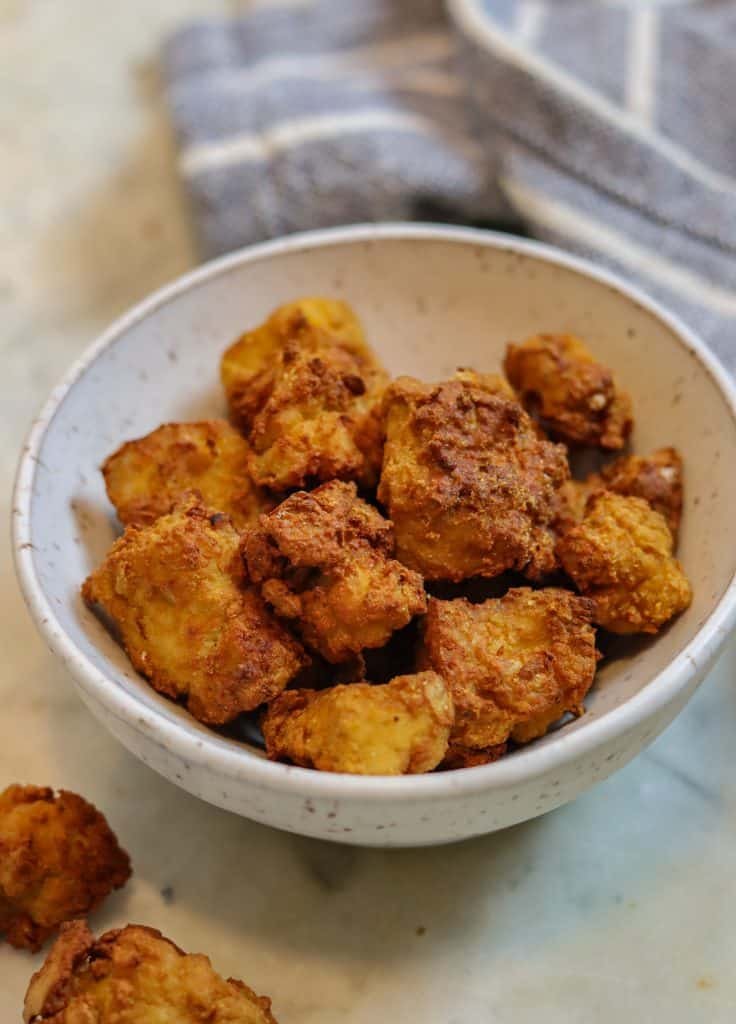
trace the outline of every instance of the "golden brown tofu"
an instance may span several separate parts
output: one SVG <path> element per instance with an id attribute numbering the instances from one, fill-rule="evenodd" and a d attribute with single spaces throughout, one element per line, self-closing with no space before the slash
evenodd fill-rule
<path id="1" fill-rule="evenodd" d="M 240 536 L 226 515 L 208 510 L 194 499 L 184 503 L 146 528 L 128 527 L 111 549 L 102 565 L 85 582 L 81 593 L 88 604 L 99 605 L 116 627 L 133 665 L 161 693 L 184 702 L 196 719 L 209 724 L 222 724 L 276 696 L 308 661 L 300 645 L 269 612 L 259 595 L 245 585 L 239 550 Z"/>
<path id="2" fill-rule="evenodd" d="M 579 716 L 583 710 L 583 700 L 593 682 L 597 660 L 591 602 L 560 588 L 515 588 L 502 597 L 474 605 L 463 598 L 450 601 L 431 599 L 424 627 L 424 645 L 419 662 L 442 675 L 450 687 L 455 708 L 455 722 L 450 739 L 450 762 L 462 765 L 487 762 L 509 738 L 523 743 L 541 735 L 567 711 Z M 469 755 L 475 750 L 482 758 L 472 761 Z"/>
<path id="3" fill-rule="evenodd" d="M 670 447 L 657 450 L 649 456 L 620 456 L 597 473 L 590 474 L 584 481 L 571 480 L 562 485 L 557 494 L 558 510 L 555 521 L 555 529 L 561 532 L 582 521 L 588 499 L 594 491 L 607 490 L 615 493 L 643 498 L 666 519 L 676 543 L 682 513 L 683 491 L 682 460 L 676 449 Z"/>
<path id="4" fill-rule="evenodd" d="M 682 460 L 678 451 L 671 447 L 660 449 L 645 457 L 634 455 L 620 457 L 602 469 L 595 479 L 595 486 L 619 494 L 640 497 L 665 518 L 676 542 L 681 519 L 683 500 L 683 483 Z"/>
<path id="5" fill-rule="evenodd" d="M 430 581 L 458 581 L 474 576 L 492 577 L 512 568 L 536 579 L 555 567 L 554 546 L 549 526 L 554 513 L 555 491 L 569 475 L 565 448 L 538 438 L 532 421 L 518 403 L 484 385 L 484 378 L 474 374 L 432 386 L 404 376 L 393 383 L 386 392 L 386 444 L 378 496 L 387 507 L 395 528 L 397 557 Z"/>
<path id="6" fill-rule="evenodd" d="M 371 358 L 359 321 L 348 304 L 338 300 L 315 297 L 298 299 L 280 306 L 258 327 L 245 333 L 226 350 L 221 360 L 221 378 L 232 416 L 246 430 L 250 429 L 256 412 L 261 408 L 273 383 L 273 372 L 285 345 L 306 328 L 324 332 L 333 338 L 350 353 L 363 358 Z"/>
<path id="7" fill-rule="evenodd" d="M 458 380 L 465 384 L 512 401 L 518 401 L 516 394 L 506 379 L 501 374 L 485 373 L 480 373 L 470 368 L 461 367 L 456 370 L 453 379 Z"/>
<path id="8" fill-rule="evenodd" d="M 261 723 L 268 756 L 275 760 L 287 760 L 301 766 L 326 771 L 368 775 L 396 775 L 429 772 L 444 758 L 453 721 L 453 705 L 447 684 L 439 675 L 429 672 L 397 677 L 385 684 L 356 683 L 335 686 L 325 690 L 288 690 L 269 705 Z"/>
<path id="9" fill-rule="evenodd" d="M 303 299 L 276 310 L 262 326 L 244 336 L 224 354 L 221 372 L 233 415 L 247 432 L 252 450 L 249 462 L 252 478 L 260 485 L 277 492 L 329 479 L 354 479 L 367 486 L 376 484 L 382 457 L 381 400 L 388 376 L 368 346 L 357 318 L 345 303 L 324 299 Z"/>
<path id="10" fill-rule="evenodd" d="M 383 373 L 362 367 L 352 355 L 333 345 L 330 339 L 312 332 L 305 332 L 285 347 L 267 401 L 256 416 L 249 436 L 252 450 L 249 463 L 252 476 L 262 486 L 278 491 L 332 479 L 355 479 L 365 486 L 374 486 L 379 476 L 382 454 L 381 400 L 386 381 Z"/>
<path id="11" fill-rule="evenodd" d="M 509 745 L 505 743 L 482 749 L 469 747 L 451 742 L 448 746 L 447 752 L 440 767 L 446 770 L 473 767 L 493 763 L 503 757 L 507 752 Z"/>
<path id="12" fill-rule="evenodd" d="M 614 633 L 655 633 L 669 620 L 689 606 L 692 594 L 690 586 L 681 566 L 673 556 L 673 538 L 665 519 L 643 499 L 604 491 L 594 493 L 588 501 L 582 522 L 563 533 L 558 541 L 557 550 L 562 566 L 582 593 L 591 598 L 595 608 L 594 621 Z"/>
<path id="13" fill-rule="evenodd" d="M 280 617 L 288 619 L 307 644 L 332 663 L 345 661 L 366 648 L 382 647 L 393 633 L 427 608 L 422 578 L 392 557 L 394 549 L 393 525 L 357 495 L 355 483 L 332 481 L 311 492 L 295 492 L 270 513 L 261 516 L 259 527 L 248 530 L 243 536 L 242 549 L 248 575 Z"/>
<path id="14" fill-rule="evenodd" d="M 239 529 L 256 519 L 270 505 L 251 479 L 248 467 L 249 446 L 242 436 L 224 420 L 210 420 L 201 422 L 164 424 L 144 437 L 126 443 L 106 460 L 102 468 L 108 495 L 123 524 L 147 525 L 170 510 L 187 492 L 196 491 L 208 507 L 228 514 Z"/>
<path id="15" fill-rule="evenodd" d="M 553 528 L 557 534 L 561 534 L 582 520 L 588 499 L 596 489 L 592 474 L 585 480 L 571 479 L 563 483 L 556 493 L 555 500 L 555 515 L 553 521 Z"/>
<path id="16" fill-rule="evenodd" d="M 42 967 L 31 979 L 25 998 L 23 1021 L 28 1024 L 197 1024 L 277 1024 L 270 1011 L 270 999 L 256 995 L 247 985 L 235 979 L 224 979 L 215 972 L 208 957 L 200 954 L 186 954 L 158 931 L 144 926 L 132 925 L 105 933 L 96 941 L 83 920 L 66 924 Z"/>
<path id="17" fill-rule="evenodd" d="M 102 814 L 80 796 L 62 789 L 58 794 L 46 787 L 11 785 L 0 794 L 0 932 L 12 946 L 38 950 L 63 922 L 87 913 L 96 907 L 114 890 L 123 886 L 131 874 L 129 858 L 121 848 Z"/>
<path id="18" fill-rule="evenodd" d="M 630 396 L 618 387 L 611 371 L 596 361 L 583 342 L 575 336 L 567 334 L 543 334 L 528 339 L 520 344 L 509 344 L 504 364 L 506 375 L 525 407 L 537 413 L 544 428 L 558 439 L 578 444 L 599 447 L 606 450 L 619 450 L 623 448 L 633 426 Z"/>

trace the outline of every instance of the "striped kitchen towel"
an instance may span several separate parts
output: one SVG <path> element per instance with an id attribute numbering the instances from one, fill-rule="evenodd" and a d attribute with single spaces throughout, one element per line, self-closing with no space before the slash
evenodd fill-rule
<path id="1" fill-rule="evenodd" d="M 192 200 L 204 255 L 218 254 L 249 242 L 302 229 L 353 222 L 411 218 L 508 225 L 604 262 L 638 281 L 695 325 L 732 370 L 736 365 L 736 133 L 736 2 L 729 0 L 435 0 L 271 0 L 234 19 L 208 20 L 187 25 L 168 42 L 164 54 L 166 89 L 179 143 L 181 172 Z"/>

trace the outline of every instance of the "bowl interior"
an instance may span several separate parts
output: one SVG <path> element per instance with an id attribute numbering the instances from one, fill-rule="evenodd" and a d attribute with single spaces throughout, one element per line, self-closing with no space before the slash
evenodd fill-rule
<path id="1" fill-rule="evenodd" d="M 228 261 L 131 317 L 113 332 L 112 340 L 82 371 L 54 414 L 41 443 L 31 502 L 31 532 L 35 572 L 54 617 L 82 654 L 116 686 L 191 732 L 213 736 L 183 711 L 157 695 L 132 670 L 124 654 L 79 598 L 79 584 L 104 554 L 118 531 L 97 467 L 124 440 L 144 434 L 162 422 L 225 414 L 218 376 L 218 355 L 237 334 L 260 321 L 275 305 L 303 294 L 330 294 L 350 301 L 363 319 L 370 340 L 391 371 L 439 380 L 460 365 L 498 370 L 506 342 L 544 330 L 580 333 L 632 394 L 637 422 L 632 445 L 639 452 L 670 443 L 685 456 L 686 503 L 679 554 L 694 586 L 693 606 L 653 642 L 629 644 L 624 656 L 602 667 L 584 718 L 565 726 L 565 732 L 583 729 L 591 719 L 604 716 L 649 684 L 694 636 L 721 597 L 736 569 L 736 533 L 730 528 L 736 500 L 736 448 L 733 416 L 711 373 L 665 323 L 616 288 L 509 240 L 458 233 L 402 237 L 340 238 Z M 263 756 L 243 742 L 243 757 Z M 540 745 L 556 742 L 551 734 Z"/>

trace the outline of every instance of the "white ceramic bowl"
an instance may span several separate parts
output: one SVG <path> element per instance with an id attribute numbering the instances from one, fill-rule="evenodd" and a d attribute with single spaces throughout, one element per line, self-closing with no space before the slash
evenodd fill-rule
<path id="1" fill-rule="evenodd" d="M 629 761 L 673 719 L 706 674 L 736 618 L 736 532 L 732 527 L 736 496 L 736 405 L 732 383 L 690 331 L 657 305 L 611 275 L 548 247 L 490 233 L 429 226 L 355 227 L 298 236 L 252 248 L 202 267 L 152 296 L 109 329 L 74 366 L 52 394 L 30 434 L 19 468 L 13 516 L 17 569 L 28 606 L 46 640 L 69 669 L 87 706 L 122 743 L 158 772 L 207 801 L 278 828 L 347 843 L 384 846 L 435 844 L 496 830 L 544 812 L 570 800 Z M 493 765 L 425 776 L 368 778 L 320 773 L 267 761 L 259 750 L 215 734 L 148 687 L 79 596 L 79 583 L 104 555 L 117 530 L 97 466 L 123 439 L 139 436 L 164 421 L 224 413 L 218 378 L 218 355 L 231 339 L 287 299 L 310 293 L 336 294 L 355 304 L 373 345 L 392 371 L 438 380 L 461 364 L 496 370 L 506 342 L 542 330 L 579 332 L 632 393 L 637 419 L 634 442 L 639 451 L 673 443 L 683 452 L 686 469 L 686 500 L 680 554 L 695 589 L 693 606 L 659 637 L 602 668 L 583 718 Z"/>

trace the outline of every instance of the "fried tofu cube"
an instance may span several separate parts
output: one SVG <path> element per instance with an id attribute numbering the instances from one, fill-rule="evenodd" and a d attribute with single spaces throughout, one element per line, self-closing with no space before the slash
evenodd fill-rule
<path id="1" fill-rule="evenodd" d="M 206 724 L 223 724 L 279 694 L 308 660 L 302 648 L 268 610 L 259 595 L 245 584 L 239 552 L 240 535 L 226 515 L 208 510 L 193 498 L 145 528 L 129 527 L 113 546 L 102 565 L 84 582 L 82 593 L 87 604 L 100 607 L 116 626 L 131 662 L 159 693 L 184 702 L 193 716 Z"/>
<path id="2" fill-rule="evenodd" d="M 78 920 L 66 924 L 42 967 L 31 979 L 25 998 L 23 1024 L 208 1024 L 277 1024 L 270 1011 L 270 999 L 256 995 L 246 984 L 234 979 L 225 979 L 215 972 L 208 957 L 200 954 L 186 954 L 158 931 L 144 926 L 132 925 L 106 933 L 96 940 L 84 921 Z"/>
<path id="3" fill-rule="evenodd" d="M 196 491 L 208 507 L 228 514 L 238 529 L 255 520 L 270 504 L 251 479 L 248 464 L 250 449 L 244 438 L 223 419 L 188 423 L 166 423 L 142 438 L 128 442 L 106 459 L 102 469 L 109 498 L 123 524 L 147 525 L 170 511 L 187 492 Z"/>
<path id="4" fill-rule="evenodd" d="M 517 588 L 509 590 L 504 597 L 473 604 L 463 598 L 447 601 L 431 599 L 425 622 L 420 664 L 436 671 L 448 682 L 455 707 L 455 722 L 450 738 L 449 763 L 457 767 L 496 759 L 510 738 L 523 743 L 540 736 L 565 713 L 582 714 L 585 695 L 593 683 L 597 660 L 594 630 L 591 625 L 593 603 L 560 588 Z"/>
<path id="5" fill-rule="evenodd" d="M 269 758 L 325 771 L 367 775 L 397 775 L 427 772 L 435 768 L 444 757 L 453 720 L 452 700 L 447 683 L 434 672 L 428 671 L 412 675 L 400 676 L 385 684 L 356 683 L 336 686 L 323 690 L 288 690 L 268 706 L 262 722 L 262 729 Z"/>
<path id="6" fill-rule="evenodd" d="M 374 486 L 380 470 L 382 451 L 381 398 L 389 377 L 366 342 L 358 319 L 347 304 L 327 299 L 303 299 L 277 309 L 262 326 L 244 336 L 223 355 L 222 378 L 234 418 L 246 429 L 252 450 L 249 465 L 255 482 L 277 492 L 332 479 L 354 479 L 366 486 Z"/>
<path id="7" fill-rule="evenodd" d="M 673 556 L 673 537 L 664 517 L 641 498 L 603 491 L 594 493 L 588 501 L 582 522 L 563 533 L 556 545 L 561 564 L 581 592 L 593 601 L 595 622 L 615 634 L 656 633 L 665 623 L 688 607 L 692 596 L 690 585 L 679 562 Z"/>
<path id="8" fill-rule="evenodd" d="M 377 387 L 376 374 L 364 372 L 353 356 L 311 332 L 288 344 L 284 350 L 269 398 L 255 418 L 249 437 L 252 449 L 249 465 L 253 478 L 262 486 L 278 491 L 332 479 L 355 479 L 365 486 L 374 486 L 380 472 L 382 445 L 380 406 L 384 382 L 382 374 Z"/>
<path id="9" fill-rule="evenodd" d="M 261 408 L 271 387 L 274 368 L 286 344 L 294 339 L 304 328 L 326 333 L 350 353 L 364 357 L 368 349 L 360 323 L 348 304 L 338 300 L 316 297 L 298 299 L 283 305 L 274 310 L 263 324 L 245 333 L 226 350 L 221 361 L 221 378 L 232 417 L 246 431 L 250 429 L 256 412 Z"/>
<path id="10" fill-rule="evenodd" d="M 366 648 L 382 647 L 393 633 L 427 608 L 421 576 L 394 559 L 393 525 L 359 497 L 354 483 L 331 481 L 310 492 L 295 492 L 271 512 L 261 516 L 259 526 L 244 532 L 242 550 L 248 575 L 277 614 L 291 623 L 305 641 L 331 663 L 349 660 Z"/>
<path id="11" fill-rule="evenodd" d="M 62 790 L 58 794 L 46 787 L 11 785 L 0 794 L 0 931 L 11 945 L 36 951 L 67 920 L 90 912 L 112 892 L 125 884 L 131 873 L 128 855 L 122 850 L 102 814 L 77 794 Z"/>
<path id="12" fill-rule="evenodd" d="M 475 767 L 496 762 L 506 755 L 508 748 L 508 743 L 500 744 L 483 749 L 468 747 L 461 744 L 450 742 L 445 756 L 440 766 L 443 770 L 451 770 L 462 768 Z"/>
<path id="13" fill-rule="evenodd" d="M 619 457 L 596 473 L 591 474 L 583 481 L 570 480 L 558 490 L 558 511 L 554 527 L 561 532 L 582 521 L 588 499 L 595 491 L 606 490 L 619 494 L 643 498 L 665 518 L 676 543 L 682 514 L 683 496 L 682 459 L 676 449 L 670 447 L 657 450 L 649 456 L 628 455 Z"/>
<path id="14" fill-rule="evenodd" d="M 459 367 L 455 373 L 452 379 L 460 381 L 469 387 L 477 388 L 488 393 L 497 395 L 510 401 L 518 401 L 516 394 L 509 383 L 502 375 L 493 373 L 480 373 L 471 368 Z"/>
<path id="15" fill-rule="evenodd" d="M 556 493 L 555 500 L 555 513 L 553 521 L 553 528 L 557 534 L 561 534 L 582 520 L 588 499 L 595 490 L 595 484 L 592 475 L 584 480 L 571 479 L 563 483 Z"/>
<path id="16" fill-rule="evenodd" d="M 517 402 L 509 400 L 495 385 L 488 386 L 486 377 L 464 373 L 458 378 L 432 386 L 406 376 L 395 381 L 386 392 L 386 443 L 378 497 L 386 506 L 395 527 L 397 558 L 432 581 L 459 581 L 474 576 L 492 577 L 514 568 L 535 579 L 555 568 L 554 545 L 549 525 L 554 513 L 555 492 L 570 475 L 565 448 L 540 439 L 530 418 Z"/>
<path id="17" fill-rule="evenodd" d="M 671 446 L 654 451 L 650 456 L 622 456 L 603 468 L 594 481 L 595 486 L 618 494 L 638 497 L 647 501 L 650 506 L 664 517 L 676 542 L 682 515 L 683 495 L 683 480 L 682 459 L 678 451 Z"/>
<path id="18" fill-rule="evenodd" d="M 605 450 L 619 450 L 623 448 L 633 426 L 630 396 L 618 386 L 611 371 L 596 361 L 584 343 L 577 337 L 567 334 L 542 334 L 528 339 L 520 344 L 509 344 L 504 363 L 506 375 L 525 407 L 538 413 L 542 425 L 557 439 L 578 444 L 599 447 Z"/>

